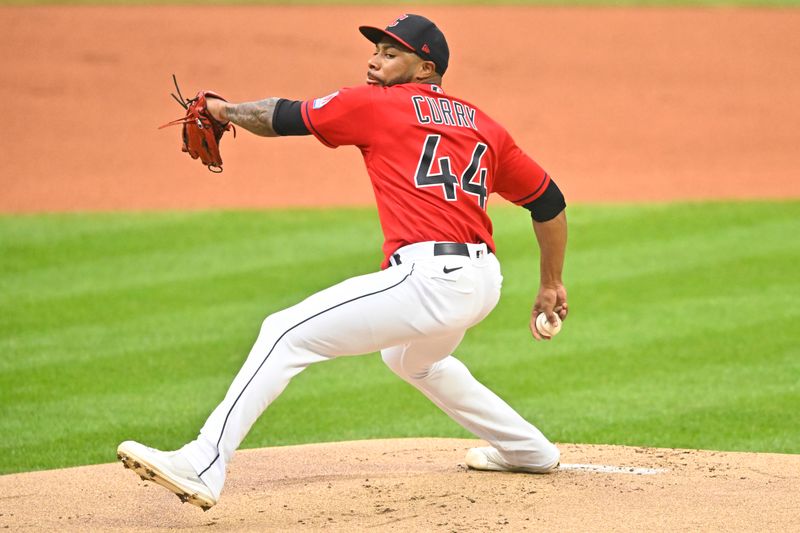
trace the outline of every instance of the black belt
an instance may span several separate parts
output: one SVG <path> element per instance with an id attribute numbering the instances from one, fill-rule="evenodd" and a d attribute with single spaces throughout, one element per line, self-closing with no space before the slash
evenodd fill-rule
<path id="1" fill-rule="evenodd" d="M 457 255 L 469 257 L 470 255 L 468 246 L 463 243 L 455 243 L 445 242 L 443 243 L 435 243 L 433 252 L 434 256 L 449 255 Z"/>
<path id="2" fill-rule="evenodd" d="M 434 243 L 433 254 L 435 256 L 450 255 L 456 255 L 470 257 L 469 247 L 464 243 L 444 242 Z M 393 254 L 392 258 L 394 259 L 396 265 L 401 265 L 401 259 L 399 254 Z"/>

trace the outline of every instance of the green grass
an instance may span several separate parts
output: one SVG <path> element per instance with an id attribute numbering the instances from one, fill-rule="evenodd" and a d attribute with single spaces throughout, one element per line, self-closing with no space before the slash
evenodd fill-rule
<path id="1" fill-rule="evenodd" d="M 800 245 L 800 202 L 761 203 L 756 202 L 633 206 L 572 206 L 569 211 L 571 237 L 566 275 L 572 312 L 561 336 L 551 343 L 532 343 L 526 326 L 537 274 L 535 245 L 526 212 L 511 207 L 492 210 L 505 278 L 504 294 L 496 311 L 469 334 L 457 353 L 478 376 L 556 441 L 800 453 Z M 112 461 L 117 442 L 131 437 L 162 448 L 174 448 L 193 437 L 212 408 L 220 401 L 255 337 L 263 317 L 347 277 L 373 270 L 379 262 L 380 235 L 374 210 L 359 210 L 0 216 L 0 473 Z M 393 376 L 375 354 L 319 364 L 299 375 L 254 427 L 243 446 L 253 447 L 377 437 L 426 436 L 469 436 L 414 390 Z"/>

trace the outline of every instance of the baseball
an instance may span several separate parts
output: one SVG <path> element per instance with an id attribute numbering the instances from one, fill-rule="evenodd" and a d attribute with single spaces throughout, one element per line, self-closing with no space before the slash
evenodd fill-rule
<path id="1" fill-rule="evenodd" d="M 535 322 L 537 331 L 541 334 L 548 337 L 552 337 L 559 333 L 561 329 L 562 323 L 557 314 L 555 324 L 550 324 L 548 321 L 545 313 L 540 313 L 537 317 Z"/>

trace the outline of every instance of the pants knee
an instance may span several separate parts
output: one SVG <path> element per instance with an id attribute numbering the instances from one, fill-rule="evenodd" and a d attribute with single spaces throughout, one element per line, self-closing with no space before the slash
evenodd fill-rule
<path id="1" fill-rule="evenodd" d="M 281 312 L 277 312 L 267 316 L 262 322 L 261 327 L 261 332 L 268 331 L 273 331 L 279 329 L 279 323 L 281 322 L 280 317 Z"/>
<path id="2" fill-rule="evenodd" d="M 404 372 L 402 366 L 402 350 L 386 350 L 380 354 L 385 365 L 397 375 L 405 379 Z"/>
<path id="3" fill-rule="evenodd" d="M 269 315 L 262 322 L 260 333 L 260 338 L 268 342 L 283 343 L 289 345 L 296 346 L 302 343 L 302 339 L 297 333 L 292 318 L 286 310 L 282 310 Z"/>
<path id="4" fill-rule="evenodd" d="M 427 367 L 423 368 L 409 365 L 404 356 L 405 352 L 401 349 L 393 349 L 382 352 L 382 360 L 394 373 L 406 381 L 411 381 L 423 379 L 429 375 L 433 367 Z"/>

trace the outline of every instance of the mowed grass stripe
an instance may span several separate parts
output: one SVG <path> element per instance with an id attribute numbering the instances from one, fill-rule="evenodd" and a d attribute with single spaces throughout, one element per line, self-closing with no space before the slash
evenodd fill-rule
<path id="1" fill-rule="evenodd" d="M 129 214 L 72 214 L 0 217 L 0 429 L 6 437 L 1 445 L 0 473 L 111 461 L 117 442 L 132 437 L 169 450 L 192 438 L 224 393 L 249 350 L 264 317 L 344 278 L 374 270 L 380 261 L 380 233 L 373 209 Z M 798 248 L 791 239 L 800 229 L 800 201 L 698 204 L 570 206 L 570 243 L 566 276 L 572 311 L 562 335 L 551 343 L 532 343 L 526 324 L 538 277 L 535 241 L 525 211 L 514 208 L 493 208 L 499 255 L 504 266 L 505 286 L 500 305 L 487 320 L 468 334 L 457 355 L 485 382 L 557 441 L 612 443 L 800 453 L 800 362 Z M 298 377 L 254 427 L 244 445 L 250 447 L 374 437 L 467 435 L 412 388 L 394 377 L 375 354 L 358 358 L 343 358 L 312 367 Z"/>
<path id="2" fill-rule="evenodd" d="M 573 312 L 568 325 L 570 335 L 546 346 L 553 356 L 541 362 L 543 377 L 531 386 L 547 395 L 528 397 L 529 411 L 557 422 L 585 418 L 592 423 L 562 426 L 564 440 L 748 450 L 797 451 L 800 442 L 798 410 L 800 406 L 798 332 L 800 280 L 796 274 L 800 251 L 789 238 L 799 229 L 797 204 L 774 204 L 774 212 L 767 212 L 768 204 L 698 204 L 679 206 L 649 206 L 646 211 L 613 207 L 595 207 L 583 217 L 572 216 L 569 272 Z M 775 410 L 789 417 L 791 424 L 771 425 Z M 525 378 L 520 375 L 511 390 L 519 390 Z M 526 296 L 519 290 L 520 301 L 514 304 L 523 307 Z M 728 411 L 718 417 L 716 410 Z"/>

